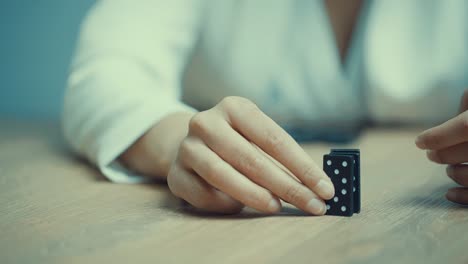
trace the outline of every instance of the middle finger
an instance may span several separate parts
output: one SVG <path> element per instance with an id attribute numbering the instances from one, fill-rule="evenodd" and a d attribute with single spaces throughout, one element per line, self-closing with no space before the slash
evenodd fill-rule
<path id="1" fill-rule="evenodd" d="M 427 152 L 427 155 L 430 160 L 441 164 L 458 164 L 463 163 L 468 161 L 468 143 L 462 143 L 453 146 L 438 150 L 431 150 Z"/>
<path id="2" fill-rule="evenodd" d="M 458 165 L 451 165 L 447 167 L 447 175 L 453 180 L 460 185 L 467 187 L 468 187 L 468 165 L 460 164 Z"/>

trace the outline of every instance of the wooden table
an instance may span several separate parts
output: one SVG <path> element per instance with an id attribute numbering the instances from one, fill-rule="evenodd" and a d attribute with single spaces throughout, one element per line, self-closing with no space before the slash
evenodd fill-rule
<path id="1" fill-rule="evenodd" d="M 360 147 L 362 155 L 362 188 L 363 206 L 362 213 L 349 218 L 328 216 L 320 217 L 306 216 L 287 206 L 280 215 L 267 216 L 248 210 L 239 215 L 225 216 L 201 214 L 189 209 L 172 196 L 164 184 L 143 185 L 110 184 L 94 169 L 83 161 L 73 157 L 65 148 L 57 125 L 5 122 L 0 122 L 0 263 L 296 263 L 468 263 L 468 208 L 447 202 L 444 198 L 445 191 L 453 185 L 445 175 L 444 168 L 427 162 L 424 153 L 414 147 L 413 140 L 418 130 L 370 130 L 351 146 Z M 304 146 L 313 158 L 320 163 L 322 154 L 329 150 L 330 146 L 319 144 Z"/>

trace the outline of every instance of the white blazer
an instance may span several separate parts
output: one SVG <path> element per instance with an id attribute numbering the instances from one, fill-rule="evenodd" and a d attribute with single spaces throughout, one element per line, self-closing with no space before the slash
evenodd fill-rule
<path id="1" fill-rule="evenodd" d="M 266 0 L 244 1 L 240 0 L 202 1 L 102 0 L 95 5 L 83 23 L 75 57 L 71 68 L 64 104 L 63 123 L 65 135 L 75 150 L 97 165 L 104 175 L 117 182 L 141 182 L 143 178 L 121 167 L 116 158 L 150 127 L 167 114 L 179 111 L 195 111 L 212 107 L 225 96 L 237 95 L 249 98 L 281 125 L 290 131 L 302 129 L 313 134 L 314 130 L 329 129 L 344 133 L 361 122 L 371 121 L 379 123 L 435 123 L 449 118 L 455 114 L 463 89 L 468 88 L 468 0 L 394 0 L 366 1 L 360 14 L 346 58 L 341 62 L 327 14 L 322 1 L 278 1 Z"/>

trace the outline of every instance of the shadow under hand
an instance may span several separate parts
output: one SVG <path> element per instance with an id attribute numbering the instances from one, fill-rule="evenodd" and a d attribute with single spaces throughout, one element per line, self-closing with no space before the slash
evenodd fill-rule
<path id="1" fill-rule="evenodd" d="M 189 217 L 198 218 L 218 219 L 235 220 L 270 217 L 283 217 L 287 216 L 291 217 L 295 217 L 312 216 L 294 207 L 290 206 L 284 206 L 280 212 L 276 214 L 266 214 L 253 209 L 247 207 L 243 209 L 240 213 L 232 214 L 227 214 L 208 212 L 194 207 L 188 203 L 183 200 L 175 197 L 168 189 L 163 204 L 160 206 L 176 214 L 181 214 Z"/>

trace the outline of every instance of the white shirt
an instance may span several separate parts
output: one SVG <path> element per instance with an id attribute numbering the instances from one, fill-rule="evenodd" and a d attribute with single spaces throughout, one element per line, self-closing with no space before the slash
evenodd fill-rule
<path id="1" fill-rule="evenodd" d="M 117 182 L 139 182 L 144 179 L 118 165 L 116 158 L 148 129 L 166 115 L 178 111 L 195 111 L 212 107 L 224 97 L 230 95 L 244 96 L 252 100 L 265 112 L 289 131 L 313 132 L 326 129 L 345 134 L 365 120 L 380 123 L 432 123 L 446 120 L 455 114 L 462 92 L 468 85 L 468 0 L 430 0 L 368 1 L 363 5 L 344 63 L 341 62 L 328 16 L 322 1 L 274 1 L 270 0 L 242 1 L 229 0 L 217 1 L 198 1 L 104 0 L 98 2 L 89 13 L 83 24 L 75 58 L 71 69 L 64 105 L 63 123 L 65 135 L 75 150 L 88 158 L 110 179 Z"/>

